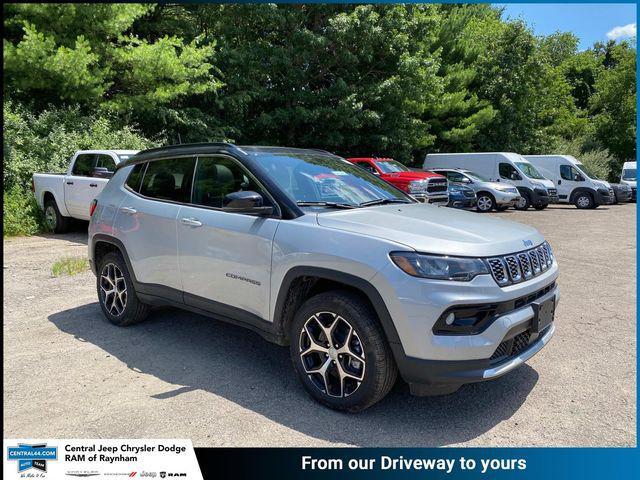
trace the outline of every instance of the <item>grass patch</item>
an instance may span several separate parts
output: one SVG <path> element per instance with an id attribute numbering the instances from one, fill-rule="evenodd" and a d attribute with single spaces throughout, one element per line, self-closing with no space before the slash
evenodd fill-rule
<path id="1" fill-rule="evenodd" d="M 88 259 L 84 257 L 64 257 L 54 263 L 51 269 L 53 276 L 58 277 L 64 275 L 72 276 L 83 272 L 89 269 Z"/>

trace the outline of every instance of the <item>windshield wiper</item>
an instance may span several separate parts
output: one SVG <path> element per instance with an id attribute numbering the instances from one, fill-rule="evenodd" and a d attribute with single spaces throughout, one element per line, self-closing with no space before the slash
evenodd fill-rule
<path id="1" fill-rule="evenodd" d="M 364 202 L 359 204 L 359 207 L 365 207 L 374 205 L 378 205 L 396 203 L 404 203 L 402 204 L 412 203 L 411 201 L 403 199 L 376 199 L 370 201 Z"/>
<path id="2" fill-rule="evenodd" d="M 360 205 L 356 205 L 344 203 L 331 202 L 315 201 L 297 201 L 297 205 L 302 207 L 309 206 L 315 206 L 335 208 L 349 209 L 358 208 Z"/>

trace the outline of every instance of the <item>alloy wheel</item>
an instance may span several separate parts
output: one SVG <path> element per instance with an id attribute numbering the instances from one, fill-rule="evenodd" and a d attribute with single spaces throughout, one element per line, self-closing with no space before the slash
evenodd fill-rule
<path id="1" fill-rule="evenodd" d="M 103 268 L 100 277 L 100 288 L 103 305 L 109 313 L 115 316 L 120 316 L 125 311 L 127 299 L 127 291 L 126 282 L 123 274 L 119 267 L 113 263 L 108 263 Z"/>
<path id="2" fill-rule="evenodd" d="M 332 397 L 343 398 L 353 394 L 360 386 L 363 381 L 366 367 L 364 350 L 358 334 L 350 323 L 342 317 L 334 313 L 328 312 L 319 312 L 309 318 L 305 323 L 299 337 L 299 353 L 301 362 L 305 372 L 313 384 L 322 392 Z"/>
<path id="3" fill-rule="evenodd" d="M 477 201 L 477 205 L 480 210 L 483 211 L 490 211 L 493 205 L 492 199 L 486 196 L 481 196 Z"/>
<path id="4" fill-rule="evenodd" d="M 517 207 L 521 209 L 523 209 L 526 207 L 527 203 L 527 201 L 525 197 L 521 196 L 520 197 L 517 202 Z"/>
<path id="5" fill-rule="evenodd" d="M 55 210 L 53 206 L 50 205 L 46 207 L 44 217 L 45 215 L 45 222 L 48 228 L 52 230 L 54 230 L 56 226 L 57 220 L 57 216 Z"/>

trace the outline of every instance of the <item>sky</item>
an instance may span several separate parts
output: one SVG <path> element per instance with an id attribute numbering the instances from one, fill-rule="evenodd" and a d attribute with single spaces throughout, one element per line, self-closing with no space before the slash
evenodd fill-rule
<path id="1" fill-rule="evenodd" d="M 559 4 L 509 4 L 501 3 L 494 5 L 505 7 L 504 17 L 521 18 L 529 24 L 537 35 L 547 35 L 559 31 L 570 31 L 580 39 L 579 50 L 590 48 L 595 42 L 611 39 L 619 40 L 636 34 L 636 4 L 579 4 L 575 3 Z"/>

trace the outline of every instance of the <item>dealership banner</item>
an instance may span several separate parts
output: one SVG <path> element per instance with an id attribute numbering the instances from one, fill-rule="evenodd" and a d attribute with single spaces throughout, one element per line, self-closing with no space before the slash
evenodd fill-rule
<path id="1" fill-rule="evenodd" d="M 144 478 L 201 480 L 202 478 L 191 441 L 172 439 L 148 439 L 144 440 L 118 439 L 101 440 L 97 439 L 4 439 L 3 479 L 7 480 L 18 479 L 52 479 L 95 478 L 116 480 L 120 478 Z"/>

